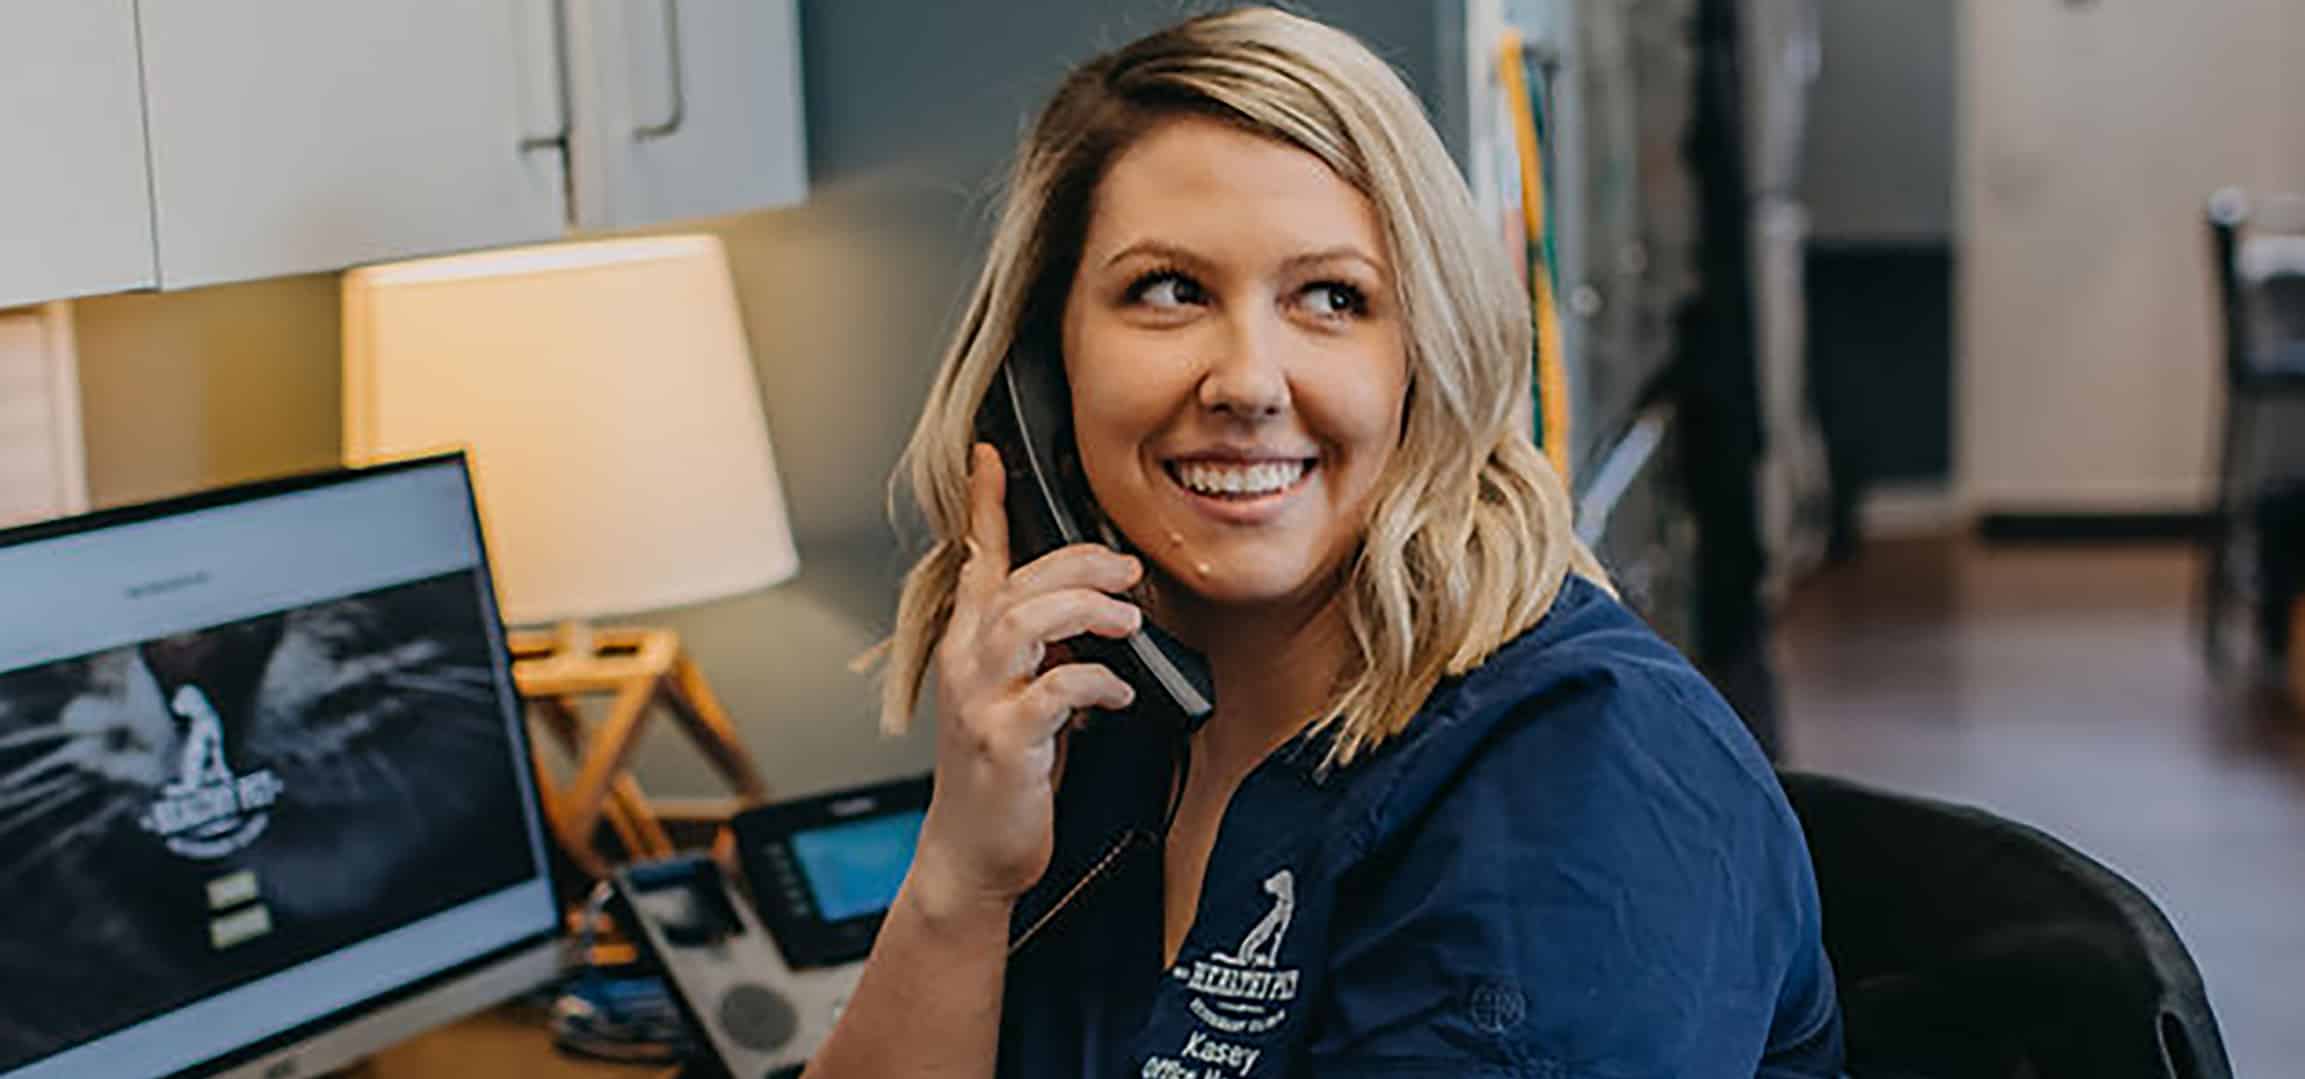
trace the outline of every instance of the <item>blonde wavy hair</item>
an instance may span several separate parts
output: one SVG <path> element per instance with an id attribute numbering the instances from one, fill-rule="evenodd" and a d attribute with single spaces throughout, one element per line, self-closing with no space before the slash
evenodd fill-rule
<path id="1" fill-rule="evenodd" d="M 1052 335 L 1075 270 L 1097 183 L 1117 155 L 1163 121 L 1182 115 L 1210 117 L 1313 154 L 1372 202 L 1393 259 L 1407 342 L 1409 378 L 1402 438 L 1379 492 L 1341 599 L 1357 653 L 1314 722 L 1336 728 L 1327 763 L 1340 767 L 1404 729 L 1442 678 L 1469 671 L 1545 615 L 1572 569 L 1607 584 L 1592 556 L 1573 535 L 1567 491 L 1522 425 L 1531 389 L 1531 319 L 1513 264 L 1476 211 L 1471 195 L 1410 90 L 1388 65 L 1345 31 L 1271 8 L 1247 7 L 1193 18 L 1088 61 L 1070 72 L 1028 133 L 1013 167 L 986 261 L 896 473 L 893 491 L 908 483 L 934 540 L 905 578 L 892 635 L 863 660 L 882 657 L 882 726 L 895 733 L 907 727 L 953 607 L 968 535 L 968 462 L 976 412 L 1002 359 L 1021 335 Z"/>

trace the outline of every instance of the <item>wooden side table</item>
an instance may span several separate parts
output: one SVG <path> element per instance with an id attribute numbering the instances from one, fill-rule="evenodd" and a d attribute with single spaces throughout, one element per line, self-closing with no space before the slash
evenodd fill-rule
<path id="1" fill-rule="evenodd" d="M 531 746 L 538 756 L 536 778 L 552 829 L 569 858 L 595 880 L 607 877 L 611 860 L 595 842 L 604 821 L 613 831 L 625 859 L 669 857 L 675 850 L 662 813 L 625 768 L 650 718 L 667 713 L 729 785 L 739 810 L 765 801 L 768 789 L 735 727 L 674 631 L 652 628 L 594 628 L 573 622 L 552 633 L 526 632 L 508 635 L 518 687 L 537 726 L 575 762 L 574 775 L 565 785 L 555 782 L 540 738 Z M 611 698 L 607 719 L 596 727 L 586 722 L 583 701 L 600 695 Z M 723 829 L 714 849 L 732 859 L 733 838 Z"/>
<path id="2" fill-rule="evenodd" d="M 517 1005 L 506 1005 L 424 1033 L 378 1054 L 346 1074 L 346 1079 L 487 1079 L 516 1076 L 526 1079 L 672 1079 L 680 1073 L 677 1066 L 627 1064 L 581 1058 L 557 1051 L 543 1017 Z"/>

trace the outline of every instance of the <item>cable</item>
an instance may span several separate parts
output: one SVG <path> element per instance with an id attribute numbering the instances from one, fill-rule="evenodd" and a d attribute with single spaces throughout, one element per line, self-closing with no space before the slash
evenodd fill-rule
<path id="1" fill-rule="evenodd" d="M 1529 241 L 1541 253 L 1529 273 L 1537 334 L 1536 387 L 1539 409 L 1538 441 L 1565 485 L 1570 482 L 1569 453 L 1571 423 L 1561 329 L 1556 303 L 1547 207 L 1544 150 L 1527 76 L 1527 55 L 1520 34 L 1509 28 L 1501 34 L 1498 50 L 1500 76 L 1514 115 L 1522 208 Z"/>
<path id="2" fill-rule="evenodd" d="M 1175 781 L 1175 788 L 1171 793 L 1159 832 L 1160 837 L 1165 841 L 1181 806 L 1190 777 L 1192 757 L 1190 733 L 1180 728 L 1178 734 L 1178 764 Z"/>
<path id="3" fill-rule="evenodd" d="M 615 895 L 611 881 L 603 880 L 595 884 L 588 895 L 580 928 L 578 960 L 587 974 L 598 970 L 593 961 L 599 921 Z"/>

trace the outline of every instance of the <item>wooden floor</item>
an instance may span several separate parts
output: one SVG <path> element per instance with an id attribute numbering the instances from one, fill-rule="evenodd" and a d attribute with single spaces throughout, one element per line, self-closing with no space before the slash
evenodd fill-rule
<path id="1" fill-rule="evenodd" d="M 2162 904 L 2202 968 L 2239 1077 L 2305 1076 L 2305 722 L 2276 690 L 2211 677 L 2194 645 L 2189 614 L 2195 562 L 2183 547 L 1993 547 L 1951 539 L 1873 544 L 1851 564 L 1829 569 L 1799 587 L 1781 619 L 1778 644 L 1789 765 L 1983 806 L 2044 828 L 2124 873 Z"/>

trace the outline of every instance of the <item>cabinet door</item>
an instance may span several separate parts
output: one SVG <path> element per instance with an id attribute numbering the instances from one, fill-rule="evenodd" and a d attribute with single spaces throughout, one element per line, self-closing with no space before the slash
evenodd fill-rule
<path id="1" fill-rule="evenodd" d="M 141 16 L 161 285 L 179 287 L 335 268 L 414 255 L 547 239 L 561 234 L 565 220 L 562 126 L 550 0 L 475 3 L 460 0 L 141 0 Z"/>
<path id="2" fill-rule="evenodd" d="M 806 178 L 797 18 L 794 0 L 569 0 L 567 6 L 571 98 L 576 118 L 572 157 L 576 222 L 586 228 L 617 228 L 794 203 L 805 196 Z"/>
<path id="3" fill-rule="evenodd" d="M 0 6 L 0 305 L 153 286 L 154 263 L 133 0 L 10 0 Z"/>

